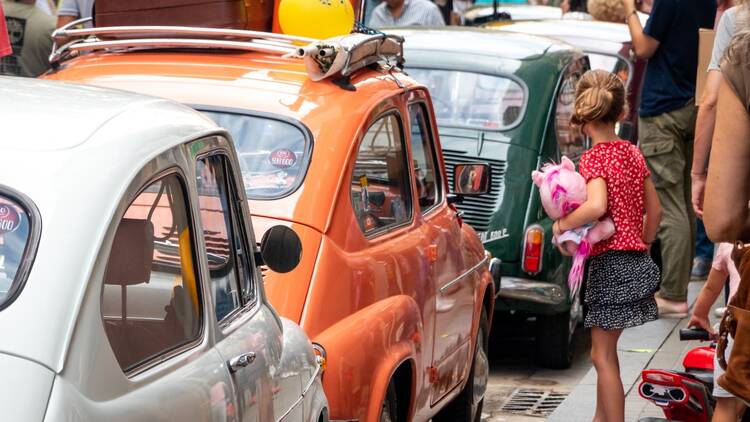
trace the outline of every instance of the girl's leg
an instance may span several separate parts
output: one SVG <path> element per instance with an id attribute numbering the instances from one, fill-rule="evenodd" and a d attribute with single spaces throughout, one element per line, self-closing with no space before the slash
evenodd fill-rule
<path id="1" fill-rule="evenodd" d="M 716 404 L 713 415 L 712 422 L 736 422 L 738 418 L 737 404 L 738 400 L 733 397 L 717 397 Z"/>
<path id="2" fill-rule="evenodd" d="M 620 376 L 619 361 L 617 354 L 617 343 L 623 330 L 607 331 L 594 326 L 591 331 L 592 341 L 591 358 L 597 372 L 597 413 L 594 421 L 619 422 L 624 422 L 624 392 Z"/>

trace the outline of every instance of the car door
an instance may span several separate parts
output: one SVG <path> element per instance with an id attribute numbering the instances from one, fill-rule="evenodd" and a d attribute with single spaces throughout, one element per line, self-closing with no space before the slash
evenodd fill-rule
<path id="1" fill-rule="evenodd" d="M 196 182 L 200 220 L 210 277 L 209 286 L 214 307 L 214 315 L 210 316 L 217 325 L 216 349 L 226 362 L 237 395 L 238 411 L 241 421 L 274 421 L 287 412 L 301 395 L 302 386 L 298 374 L 283 374 L 275 373 L 282 356 L 283 338 L 280 321 L 264 301 L 253 259 L 254 243 L 243 217 L 243 201 L 238 193 L 239 185 L 229 151 L 225 149 L 209 151 L 195 159 Z M 302 420 L 302 407 L 298 407 L 288 416 L 289 420 Z"/>
<path id="2" fill-rule="evenodd" d="M 459 383 L 470 362 L 471 328 L 474 308 L 475 284 L 471 276 L 460 277 L 466 266 L 462 255 L 461 228 L 455 211 L 446 205 L 445 199 L 447 188 L 438 158 L 430 115 L 424 93 L 416 91 L 411 93 L 412 99 L 408 106 L 410 143 L 413 167 L 412 171 L 419 210 L 420 230 L 423 236 L 427 258 L 430 264 L 435 288 L 435 332 L 431 365 L 438 380 L 432 386 L 431 403 L 435 403 Z"/>
<path id="3" fill-rule="evenodd" d="M 236 402 L 229 376 L 219 355 L 211 346 L 209 325 L 207 321 L 203 281 L 200 277 L 194 227 L 189 206 L 186 177 L 174 159 L 177 148 L 159 157 L 146 167 L 125 196 L 122 215 L 111 230 L 114 234 L 111 248 L 103 252 L 106 265 L 100 294 L 93 295 L 100 304 L 83 307 L 80 330 L 71 352 L 72 356 L 80 356 L 65 375 L 87 374 L 79 390 L 86 396 L 73 419 L 124 421 L 178 420 L 235 421 Z M 65 413 L 65 383 L 60 383 L 60 399 L 52 400 L 47 416 Z M 172 161 L 174 165 L 165 170 L 154 172 L 155 166 Z M 99 342 L 102 327 L 106 338 Z M 69 382 L 78 383 L 78 379 L 70 378 Z"/>

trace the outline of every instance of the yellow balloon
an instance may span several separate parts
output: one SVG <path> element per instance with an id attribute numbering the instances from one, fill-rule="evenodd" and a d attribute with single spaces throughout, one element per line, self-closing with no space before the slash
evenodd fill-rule
<path id="1" fill-rule="evenodd" d="M 354 10 L 349 0 L 281 0 L 278 11 L 279 15 L 279 23 L 284 34 L 323 39 L 350 33 L 354 25 Z"/>

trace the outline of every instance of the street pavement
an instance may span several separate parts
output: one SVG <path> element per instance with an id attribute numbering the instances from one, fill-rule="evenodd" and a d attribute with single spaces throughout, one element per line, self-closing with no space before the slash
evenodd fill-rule
<path id="1" fill-rule="evenodd" d="M 595 404 L 596 373 L 589 359 L 590 341 L 587 330 L 579 329 L 576 338 L 576 359 L 571 369 L 558 371 L 541 369 L 535 366 L 533 360 L 533 344 L 528 338 L 508 336 L 499 329 L 492 334 L 490 356 L 492 365 L 483 418 L 483 422 L 539 422 L 543 420 L 558 422 L 579 422 L 592 420 Z M 619 353 L 623 383 L 626 393 L 626 422 L 635 422 L 644 417 L 662 417 L 662 412 L 656 406 L 639 397 L 637 390 L 643 368 L 663 368 L 680 369 L 685 352 L 702 344 L 696 341 L 680 342 L 678 333 L 687 323 L 687 319 L 662 319 L 637 327 L 625 330 L 619 344 Z M 691 282 L 689 288 L 689 303 L 693 303 L 703 283 Z M 496 320 L 496 324 L 504 324 L 502 320 Z M 717 300 L 717 306 L 723 299 Z"/>

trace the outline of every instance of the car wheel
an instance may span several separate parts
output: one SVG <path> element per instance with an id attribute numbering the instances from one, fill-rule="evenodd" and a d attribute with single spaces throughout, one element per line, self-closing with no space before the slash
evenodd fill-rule
<path id="1" fill-rule="evenodd" d="M 398 422 L 398 407 L 396 391 L 395 387 L 392 379 L 389 383 L 384 400 L 382 405 L 380 418 L 380 422 Z"/>
<path id="2" fill-rule="evenodd" d="M 537 364 L 545 368 L 554 369 L 568 369 L 572 364 L 574 353 L 574 336 L 578 320 L 578 313 L 575 304 L 570 311 L 551 315 L 543 315 L 537 316 L 536 346 L 536 360 Z"/>
<path id="3" fill-rule="evenodd" d="M 488 345 L 489 328 L 486 310 L 482 308 L 476 346 L 471 369 L 468 380 L 462 392 L 437 415 L 433 418 L 433 422 L 477 422 L 481 421 L 484 397 L 487 387 L 489 372 Z"/>

